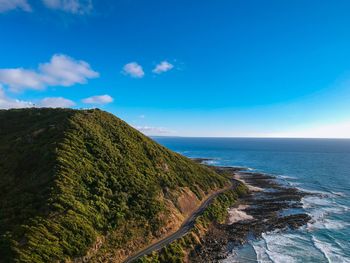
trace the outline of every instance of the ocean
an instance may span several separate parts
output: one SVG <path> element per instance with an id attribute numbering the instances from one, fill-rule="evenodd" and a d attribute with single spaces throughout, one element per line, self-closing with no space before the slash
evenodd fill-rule
<path id="1" fill-rule="evenodd" d="M 239 138 L 193 138 L 171 137 L 154 137 L 156 141 L 172 150 L 189 157 L 211 158 L 210 164 L 215 165 L 248 167 L 253 170 L 274 175 L 283 183 L 311 192 L 317 193 L 317 195 L 305 197 L 302 201 L 304 211 L 312 216 L 312 221 L 299 230 L 265 233 L 260 240 L 251 240 L 245 245 L 234 250 L 223 263 L 242 262 L 304 262 L 350 262 L 350 140 L 336 139 L 295 139 Z"/>

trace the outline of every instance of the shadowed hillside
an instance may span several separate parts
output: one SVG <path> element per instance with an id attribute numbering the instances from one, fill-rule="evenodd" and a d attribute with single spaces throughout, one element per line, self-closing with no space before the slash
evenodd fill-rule
<path id="1" fill-rule="evenodd" d="M 227 178 L 178 154 L 172 152 L 156 143 L 113 115 L 99 110 L 36 109 L 0 110 L 0 262 L 64 262 L 88 260 L 92 262 L 114 260 L 118 262 L 145 245 L 161 237 L 177 228 L 183 220 L 207 194 L 229 183 Z"/>

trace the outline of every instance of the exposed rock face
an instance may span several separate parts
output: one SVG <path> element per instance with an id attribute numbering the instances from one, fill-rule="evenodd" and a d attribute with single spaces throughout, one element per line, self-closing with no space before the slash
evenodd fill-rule
<path id="1" fill-rule="evenodd" d="M 196 196 L 190 189 L 186 188 L 184 188 L 181 195 L 178 197 L 177 202 L 179 208 L 183 215 L 188 215 L 193 211 L 194 211 L 197 206 L 199 205 L 200 201 Z"/>

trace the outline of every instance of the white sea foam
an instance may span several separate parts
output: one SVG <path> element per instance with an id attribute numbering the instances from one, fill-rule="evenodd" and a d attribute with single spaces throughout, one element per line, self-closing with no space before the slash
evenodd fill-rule
<path id="1" fill-rule="evenodd" d="M 342 221 L 337 220 L 325 219 L 319 219 L 317 220 L 307 224 L 307 230 L 312 231 L 316 229 L 317 229 L 338 230 L 346 228 L 350 226 L 350 223 Z"/>
<path id="2" fill-rule="evenodd" d="M 302 249 L 291 249 L 289 248 L 304 247 L 299 243 L 304 241 L 303 238 L 296 234 L 284 234 L 276 232 L 271 233 L 263 234 L 261 240 L 257 241 L 252 244 L 257 256 L 257 262 L 274 262 L 278 263 L 283 262 L 297 262 L 297 258 L 302 254 L 307 252 Z"/>
<path id="3" fill-rule="evenodd" d="M 329 195 L 329 192 L 327 192 L 316 190 L 312 190 L 301 187 L 298 187 L 299 190 L 305 192 L 317 195 L 321 197 L 329 197 L 330 193 Z"/>
<path id="4" fill-rule="evenodd" d="M 331 191 L 331 193 L 335 196 L 342 197 L 346 197 L 347 195 L 345 193 L 341 192 L 337 192 Z"/>
<path id="5" fill-rule="evenodd" d="M 349 249 L 349 244 L 346 245 L 341 242 L 336 240 L 337 239 L 333 239 L 333 241 L 341 250 L 348 251 Z"/>
<path id="6" fill-rule="evenodd" d="M 241 262 L 250 263 L 256 263 L 257 261 L 255 257 L 256 256 L 250 255 L 239 255 L 239 256 L 233 251 L 232 253 L 228 255 L 228 257 L 218 262 L 223 263 L 243 263 Z"/>
<path id="7" fill-rule="evenodd" d="M 214 165 L 218 164 L 218 161 L 214 160 L 204 160 L 202 163 L 209 165 Z"/>
<path id="8" fill-rule="evenodd" d="M 350 258 L 346 253 L 349 245 L 340 243 L 335 240 L 322 240 L 325 238 L 318 237 L 318 233 L 324 229 L 331 233 L 333 233 L 328 231 L 337 231 L 350 226 L 350 222 L 346 222 L 332 217 L 333 216 L 349 212 L 349 207 L 337 203 L 335 198 L 323 198 L 319 196 L 308 196 L 303 199 L 303 207 L 312 217 L 311 223 L 297 231 L 285 233 L 277 231 L 263 234 L 261 239 L 250 243 L 256 254 L 256 261 L 240 258 L 244 260 L 238 260 L 240 255 L 234 256 L 224 263 L 241 262 L 277 263 L 292 262 L 300 262 L 300 258 L 305 262 L 311 262 L 350 263 Z M 328 238 L 333 239 L 330 235 Z"/>
<path id="9" fill-rule="evenodd" d="M 307 197 L 302 198 L 303 208 L 307 209 L 309 208 L 313 208 L 317 206 L 324 206 L 322 207 L 330 206 L 332 205 L 332 201 L 330 199 L 322 198 L 318 197 L 320 196 L 307 196 Z"/>
<path id="10" fill-rule="evenodd" d="M 292 180 L 296 180 L 297 178 L 292 176 L 282 175 L 277 176 L 284 179 Z"/>
<path id="11" fill-rule="evenodd" d="M 335 220 L 328 217 L 339 214 L 343 214 L 349 211 L 350 209 L 349 207 L 336 203 L 335 201 L 329 198 L 320 198 L 316 196 L 307 197 L 302 199 L 303 208 L 309 213 L 313 220 L 306 225 L 308 230 L 320 229 L 337 230 L 345 228 L 350 226 L 350 223 L 339 220 Z"/>
<path id="12" fill-rule="evenodd" d="M 302 184 L 298 182 L 289 182 L 289 185 L 293 187 L 298 188 L 300 190 L 299 186 Z"/>
<path id="13" fill-rule="evenodd" d="M 346 263 L 350 263 L 350 259 L 346 258 L 343 254 L 341 250 L 331 244 L 327 242 L 322 241 L 318 239 L 314 236 L 312 236 L 312 241 L 315 247 L 322 253 L 329 263 L 333 263 L 339 262 Z"/>
<path id="14" fill-rule="evenodd" d="M 304 262 L 324 262 L 324 261 L 332 263 L 350 263 L 350 259 L 345 255 L 341 249 L 327 242 L 322 241 L 314 236 L 311 237 L 300 232 L 288 233 L 274 233 L 262 234 L 262 239 L 252 243 L 257 256 L 257 262 L 274 262 L 278 263 L 287 262 L 299 262 L 302 257 Z"/>
<path id="15" fill-rule="evenodd" d="M 256 169 L 244 166 L 234 165 L 230 166 L 229 167 L 241 169 L 244 171 L 244 170 L 249 171 L 256 171 Z"/>
<path id="16" fill-rule="evenodd" d="M 267 248 L 266 250 L 265 244 L 256 243 L 258 244 L 253 244 L 253 247 L 255 251 L 257 259 L 257 262 L 273 262 L 271 258 L 270 258 L 268 253 L 267 252 Z"/>
<path id="17" fill-rule="evenodd" d="M 292 262 L 300 262 L 301 258 L 305 262 L 311 262 L 350 263 L 350 259 L 348 254 L 346 254 L 349 248 L 347 244 L 332 239 L 332 233 L 336 233 L 350 227 L 350 222 L 343 221 L 344 217 L 340 215 L 350 212 L 350 207 L 342 204 L 338 203 L 341 198 L 347 195 L 341 192 L 330 192 L 305 189 L 299 188 L 301 190 L 315 195 L 307 196 L 302 199 L 303 209 L 312 217 L 312 221 L 297 231 L 287 233 L 279 232 L 275 232 L 263 234 L 260 240 L 251 241 L 250 246 L 255 250 L 256 259 L 240 257 L 239 250 L 237 256 L 233 255 L 227 260 L 223 261 L 226 263 L 241 262 L 277 263 Z M 300 185 L 293 177 L 281 175 L 280 179 L 285 181 L 292 185 Z M 327 237 L 321 236 L 327 233 Z"/>
<path id="18" fill-rule="evenodd" d="M 311 197 L 306 197 L 302 199 L 303 208 L 306 209 L 315 209 L 319 210 L 320 209 L 324 212 L 328 213 L 341 214 L 350 211 L 350 207 L 340 204 L 330 198 L 320 198 L 316 196 L 309 196 Z"/>

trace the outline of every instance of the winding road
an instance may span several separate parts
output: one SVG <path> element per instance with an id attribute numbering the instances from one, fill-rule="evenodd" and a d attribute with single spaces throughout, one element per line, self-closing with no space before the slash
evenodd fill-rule
<path id="1" fill-rule="evenodd" d="M 176 240 L 184 236 L 194 225 L 196 218 L 202 214 L 206 208 L 213 200 L 216 197 L 220 194 L 228 190 L 233 188 L 233 186 L 226 188 L 222 189 L 215 192 L 211 195 L 188 217 L 177 231 L 149 246 L 145 248 L 133 255 L 132 255 L 125 260 L 124 263 L 130 263 L 140 258 L 141 257 L 149 254 L 160 249 Z"/>

